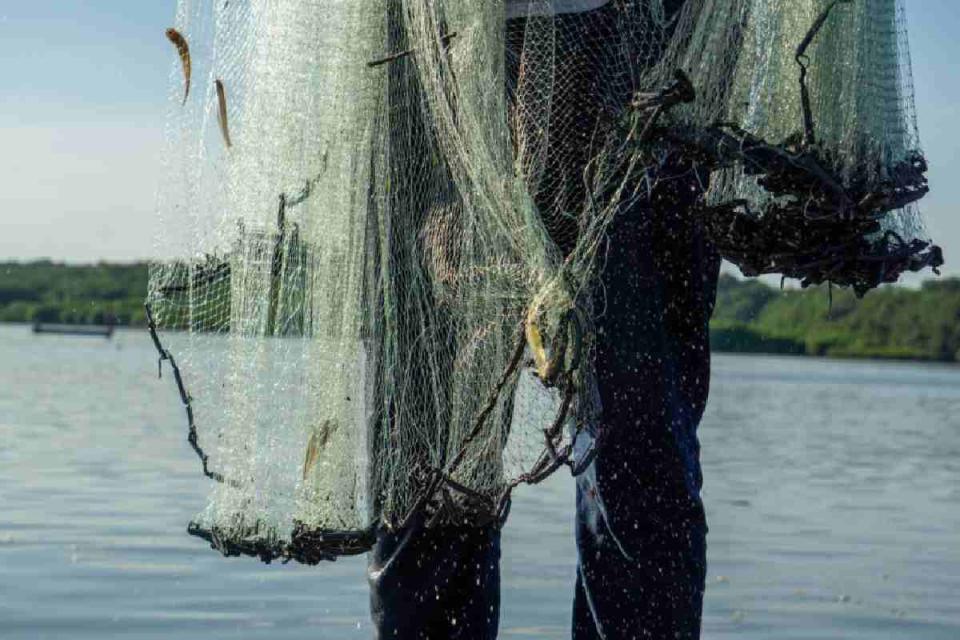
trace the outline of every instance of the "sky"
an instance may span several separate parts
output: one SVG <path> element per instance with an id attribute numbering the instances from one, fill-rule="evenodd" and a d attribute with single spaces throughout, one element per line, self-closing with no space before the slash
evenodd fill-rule
<path id="1" fill-rule="evenodd" d="M 173 20 L 176 0 L 0 0 L 0 260 L 44 258 L 77 262 L 132 260 L 151 257 L 160 150 L 169 76 L 176 63 L 175 52 L 163 33 Z M 960 161 L 960 64 L 960 0 L 906 0 L 921 136 L 930 168 L 931 194 L 922 202 L 930 234 L 944 249 L 947 261 L 944 272 L 960 276 L 960 179 L 956 170 Z"/>

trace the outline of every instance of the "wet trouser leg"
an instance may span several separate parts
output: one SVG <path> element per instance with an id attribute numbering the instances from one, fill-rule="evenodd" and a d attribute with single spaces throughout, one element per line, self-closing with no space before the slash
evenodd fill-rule
<path id="1" fill-rule="evenodd" d="M 575 640 L 644 638 L 694 639 L 699 637 L 706 565 L 706 523 L 699 495 L 701 480 L 696 430 L 707 398 L 709 375 L 708 322 L 714 299 L 719 260 L 692 220 L 689 209 L 697 193 L 688 176 L 661 182 L 650 199 L 617 215 L 603 259 L 605 263 L 597 292 L 597 378 L 602 408 L 600 453 L 591 468 L 577 480 L 577 540 L 579 555 L 573 624 Z"/>
<path id="2" fill-rule="evenodd" d="M 497 527 L 473 528 L 439 527 L 431 530 L 415 523 L 402 534 L 381 532 L 370 557 L 369 576 L 371 591 L 371 611 L 377 639 L 418 640 L 492 640 L 496 638 L 499 620 L 500 578 L 499 570 L 500 550 L 500 531 Z"/>

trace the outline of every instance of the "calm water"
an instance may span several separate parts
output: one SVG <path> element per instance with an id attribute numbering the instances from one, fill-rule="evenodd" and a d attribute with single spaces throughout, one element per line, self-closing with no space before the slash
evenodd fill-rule
<path id="1" fill-rule="evenodd" d="M 701 430 L 710 538 L 704 638 L 859 638 L 960 639 L 960 368 L 909 364 L 840 362 L 785 358 L 717 356 L 710 408 Z M 224 559 L 184 532 L 187 521 L 205 504 L 205 485 L 186 440 L 182 414 L 172 379 L 156 380 L 156 358 L 144 332 L 121 332 L 113 340 L 32 336 L 26 327 L 0 325 L 0 638 L 369 638 L 362 558 L 317 567 L 265 566 L 248 559 Z M 562 638 L 567 634 L 574 566 L 571 479 L 557 476 L 545 489 L 521 491 L 505 534 L 502 631 L 505 638 Z"/>

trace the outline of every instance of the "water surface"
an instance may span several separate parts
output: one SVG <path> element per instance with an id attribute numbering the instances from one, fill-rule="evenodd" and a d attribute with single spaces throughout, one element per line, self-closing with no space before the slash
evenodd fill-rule
<path id="1" fill-rule="evenodd" d="M 960 638 L 960 367 L 747 356 L 715 356 L 710 406 L 701 431 L 710 536 L 704 638 L 951 639 Z M 172 379 L 156 380 L 156 355 L 144 331 L 119 331 L 113 340 L 32 335 L 27 327 L 0 325 L 0 638 L 320 638 L 326 640 L 371 637 L 362 557 L 316 567 L 265 565 L 249 559 L 224 559 L 184 532 L 188 520 L 205 505 L 206 484 L 186 440 L 182 411 Z M 502 637 L 521 639 L 568 637 L 575 555 L 572 531 L 573 482 L 560 474 L 543 486 L 519 491 L 504 537 Z"/>

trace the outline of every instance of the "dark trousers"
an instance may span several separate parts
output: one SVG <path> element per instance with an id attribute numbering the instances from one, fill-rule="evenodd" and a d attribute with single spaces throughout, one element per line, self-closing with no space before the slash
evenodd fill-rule
<path id="1" fill-rule="evenodd" d="M 376 640 L 493 640 L 497 635 L 499 620 L 500 586 L 500 531 L 496 528 L 425 528 L 421 522 L 415 522 L 408 530 L 399 534 L 381 533 L 371 554 L 368 571 L 371 597 L 371 610 Z"/>
<path id="2" fill-rule="evenodd" d="M 577 480 L 577 542 L 579 554 L 573 621 L 574 639 L 699 638 L 706 565 L 706 524 L 699 492 L 702 484 L 696 430 L 706 405 L 709 383 L 709 319 L 713 306 L 720 259 L 691 218 L 689 209 L 697 193 L 696 176 L 680 174 L 660 181 L 650 198 L 616 217 L 606 246 L 606 262 L 595 297 L 598 308 L 596 367 L 602 411 L 600 452 L 592 466 Z"/>

